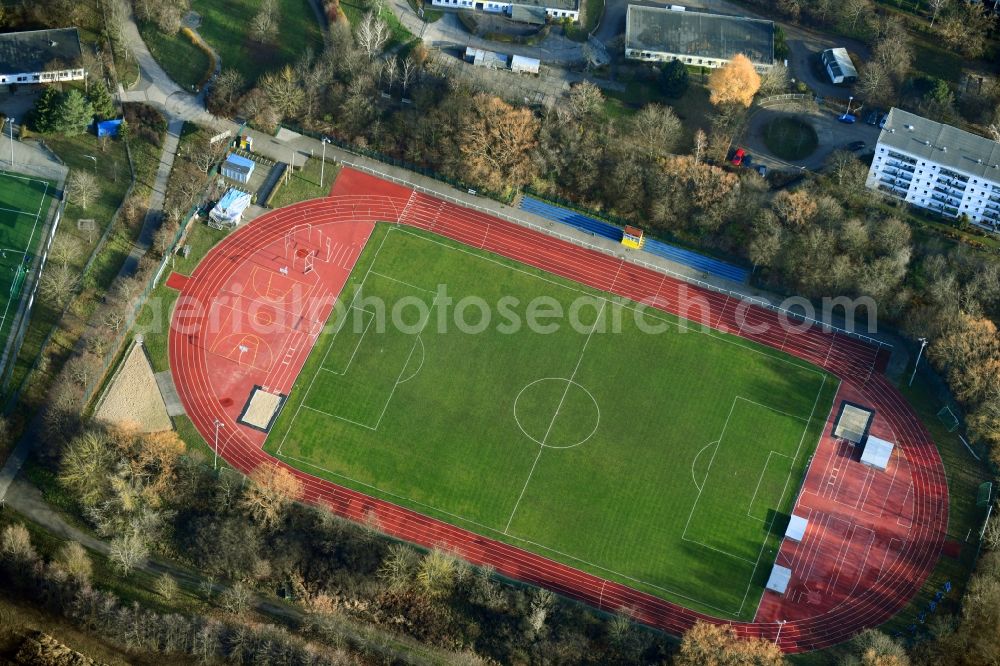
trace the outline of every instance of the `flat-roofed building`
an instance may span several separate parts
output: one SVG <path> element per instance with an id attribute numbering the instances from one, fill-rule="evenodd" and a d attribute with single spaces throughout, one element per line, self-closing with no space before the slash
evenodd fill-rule
<path id="1" fill-rule="evenodd" d="M 769 21 L 666 8 L 629 5 L 627 9 L 625 54 L 627 58 L 656 62 L 680 61 L 686 64 L 714 68 L 724 66 L 738 54 L 745 55 L 759 72 L 766 71 L 774 65 L 774 24 Z"/>
<path id="2" fill-rule="evenodd" d="M 84 79 L 86 74 L 82 61 L 82 51 L 78 31 L 75 27 L 0 34 L 0 85 L 49 83 Z"/>
<path id="3" fill-rule="evenodd" d="M 987 138 L 898 109 L 893 107 L 889 113 L 878 140 L 866 182 L 866 186 L 916 206 L 952 218 L 965 215 L 970 222 L 994 231 L 1000 230 L 1000 143 Z"/>
<path id="4" fill-rule="evenodd" d="M 515 2 L 505 2 L 494 0 L 431 0 L 434 7 L 488 12 L 512 16 L 517 20 L 528 22 L 536 22 L 537 18 L 527 21 L 528 17 L 539 17 L 538 9 L 543 10 L 545 18 L 557 20 L 568 19 L 574 22 L 579 21 L 579 0 L 519 0 Z M 519 10 L 514 16 L 514 8 L 527 8 L 528 12 Z"/>

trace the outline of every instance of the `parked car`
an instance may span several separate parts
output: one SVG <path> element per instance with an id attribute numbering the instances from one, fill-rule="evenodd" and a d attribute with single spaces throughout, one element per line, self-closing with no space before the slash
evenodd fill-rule
<path id="1" fill-rule="evenodd" d="M 752 163 L 752 159 L 750 154 L 745 154 L 745 155 L 742 161 L 742 166 L 748 168 L 750 168 Z"/>
<path id="2" fill-rule="evenodd" d="M 846 148 L 851 151 L 855 151 L 855 152 L 864 150 L 866 147 L 866 142 L 858 140 L 860 141 L 854 141 L 848 144 L 847 144 Z"/>
<path id="3" fill-rule="evenodd" d="M 880 119 L 878 125 L 880 129 L 884 128 L 885 125 L 888 119 L 888 114 L 883 114 Z"/>
<path id="4" fill-rule="evenodd" d="M 865 115 L 864 122 L 867 124 L 874 126 L 878 124 L 880 116 L 880 112 L 876 109 L 874 109 L 869 112 Z"/>
<path id="5" fill-rule="evenodd" d="M 758 174 L 762 177 L 766 177 L 768 170 L 766 165 L 761 164 L 756 166 L 756 170 Z"/>
<path id="6" fill-rule="evenodd" d="M 746 155 L 744 149 L 740 148 L 735 152 L 731 161 L 732 164 L 736 166 L 740 166 L 743 162 Z"/>
<path id="7" fill-rule="evenodd" d="M 856 116 L 846 113 L 838 117 L 838 121 L 848 124 L 854 124 L 856 121 Z"/>

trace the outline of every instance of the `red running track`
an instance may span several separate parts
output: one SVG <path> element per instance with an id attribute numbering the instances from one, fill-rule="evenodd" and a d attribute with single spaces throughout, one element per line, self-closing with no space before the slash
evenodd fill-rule
<path id="1" fill-rule="evenodd" d="M 842 381 L 836 402 L 846 398 L 877 410 L 872 431 L 898 444 L 888 471 L 877 474 L 859 464 L 856 452 L 830 436 L 832 413 L 793 510 L 811 521 L 804 540 L 797 544 L 784 540 L 777 562 L 793 567 L 792 583 L 784 597 L 766 591 L 753 622 L 736 622 L 710 617 L 637 590 L 289 468 L 304 484 L 304 499 L 355 520 L 375 521 L 384 532 L 426 547 L 447 546 L 472 563 L 491 566 L 504 575 L 544 587 L 607 611 L 627 611 L 638 621 L 679 636 L 698 619 L 731 624 L 741 636 L 775 639 L 780 631 L 780 647 L 788 653 L 826 648 L 891 618 L 917 593 L 938 560 L 947 528 L 948 494 L 941 461 L 929 434 L 901 395 L 880 372 L 886 355 L 856 339 L 810 327 L 789 331 L 778 314 L 594 251 L 346 169 L 339 176 L 331 196 L 270 212 L 226 238 L 206 256 L 182 289 L 171 323 L 169 346 L 172 372 L 184 407 L 199 432 L 212 444 L 219 421 L 219 456 L 246 474 L 262 464 L 286 464 L 261 451 L 266 433 L 236 422 L 254 385 L 287 395 L 376 221 L 392 221 L 412 225 L 686 318 L 690 321 L 780 349 L 827 370 Z M 304 275 L 300 258 L 312 251 L 318 255 L 314 270 Z"/>

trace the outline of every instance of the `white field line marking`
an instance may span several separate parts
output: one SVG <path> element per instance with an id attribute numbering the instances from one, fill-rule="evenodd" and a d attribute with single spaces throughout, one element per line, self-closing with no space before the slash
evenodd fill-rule
<path id="1" fill-rule="evenodd" d="M 308 393 L 302 405 L 302 406 L 313 411 L 374 431 L 377 431 L 398 386 L 406 381 L 413 378 L 417 373 L 416 371 L 404 380 L 402 378 L 419 343 L 422 349 L 422 342 L 418 333 L 412 344 L 408 355 L 402 366 L 395 382 L 374 426 L 371 426 L 357 422 L 339 415 L 332 414 L 309 406 L 305 404 L 305 400 L 308 400 Z M 421 331 L 426 326 L 430 318 L 431 313 L 434 312 L 435 308 L 431 308 L 421 327 Z M 423 364 L 423 359 L 421 359 L 421 369 Z"/>
<path id="2" fill-rule="evenodd" d="M 737 396 L 737 398 L 744 401 L 768 410 L 800 421 L 806 422 L 809 420 L 805 417 L 802 417 L 798 415 L 783 411 L 762 403 L 751 400 L 742 396 Z"/>
<path id="3" fill-rule="evenodd" d="M 281 458 L 294 461 L 369 489 L 381 494 L 455 519 L 478 527 L 489 532 L 505 536 L 509 539 L 530 545 L 616 577 L 624 581 L 645 586 L 659 591 L 700 605 L 722 613 L 735 616 L 735 611 L 723 608 L 665 587 L 640 579 L 588 561 L 538 542 L 513 535 L 505 535 L 498 529 L 405 496 L 390 492 L 373 485 L 325 468 L 310 461 L 285 454 L 279 454 Z"/>
<path id="4" fill-rule="evenodd" d="M 438 240 L 423 237 L 408 228 L 393 227 L 388 229 L 368 269 L 369 273 L 374 266 L 378 255 L 388 238 L 390 233 L 405 233 L 418 240 L 438 245 L 446 249 L 463 253 L 481 260 L 496 264 L 508 270 L 527 275 L 535 279 L 561 288 L 568 291 L 584 294 L 605 301 L 609 300 L 594 293 L 602 290 L 592 289 L 587 290 L 573 287 L 553 279 L 547 278 L 508 264 L 496 258 L 481 255 L 469 249 L 449 246 Z M 724 335 L 712 330 L 706 331 L 699 327 L 693 329 L 687 325 L 687 321 L 678 316 L 665 313 L 661 316 L 644 311 L 644 316 L 653 318 L 673 326 L 681 331 L 693 330 L 725 343 L 742 348 L 757 354 L 799 369 L 819 375 L 825 380 L 827 376 L 826 372 L 809 365 L 794 362 L 784 355 L 775 355 L 749 344 L 744 344 L 745 340 L 741 338 L 730 339 L 730 335 Z M 508 537 L 546 550 L 574 560 L 591 567 L 605 571 L 622 579 L 638 583 L 699 604 L 706 607 L 725 613 L 737 615 L 742 611 L 743 603 L 738 611 L 726 610 L 700 600 L 615 571 L 586 561 L 569 554 L 561 552 L 545 545 L 512 535 L 507 535 Z M 293 426 L 295 419 L 319 373 L 315 374 L 305 397 L 297 409 L 278 449 L 277 454 L 281 455 L 281 448 Z M 462 517 L 427 505 L 422 505 L 446 515 L 451 515 L 470 524 L 478 524 Z M 332 474 L 336 474 L 311 462 L 287 456 L 283 457 L 295 460 Z M 637 311 L 637 308 L 622 304 L 623 309 Z M 496 528 L 479 525 L 485 529 L 500 533 Z M 507 261 L 517 263 L 518 259 L 503 257 Z M 405 497 L 400 497 L 416 504 L 420 503 Z M 753 580 L 751 575 L 751 581 L 748 585 L 748 592 Z M 665 280 L 665 275 L 661 280 L 661 287 Z M 367 272 L 362 282 L 367 279 Z M 391 493 L 375 488 L 381 492 Z M 325 355 L 329 356 L 330 348 Z M 312 411 L 320 411 L 311 408 Z"/>
<path id="5" fill-rule="evenodd" d="M 387 275 L 372 270 L 370 274 L 411 288 L 420 291 L 433 294 L 437 293 L 434 291 L 420 287 L 411 283 Z"/>
<path id="6" fill-rule="evenodd" d="M 294 424 L 314 385 L 316 380 L 320 376 L 321 372 L 315 372 L 306 390 L 305 394 L 299 403 L 276 451 L 276 455 L 280 455 L 282 447 L 287 439 L 288 435 L 294 428 Z M 372 258 L 364 277 L 361 281 L 362 286 L 363 285 L 372 269 L 379 254 L 384 246 L 385 241 L 388 237 L 388 233 L 386 233 L 375 252 Z M 334 346 L 332 339 L 320 363 L 320 368 L 325 367 L 327 358 Z M 361 290 L 359 289 L 352 300 L 352 308 Z"/>
<path id="7" fill-rule="evenodd" d="M 560 412 L 570 388 L 574 385 L 573 381 L 585 356 L 586 350 L 594 333 L 597 329 L 607 303 L 605 299 L 582 348 L 576 365 L 566 383 L 566 387 L 539 447 L 539 451 L 534 461 L 505 527 L 504 534 L 508 534 L 510 526 L 520 503 L 525 493 L 549 436 Z"/>
<path id="8" fill-rule="evenodd" d="M 712 455 L 706 471 L 705 480 L 703 484 L 707 483 L 707 479 L 716 456 L 719 450 L 733 412 L 737 403 L 738 396 L 733 399 L 730 411 L 728 414 L 718 441 L 719 443 Z M 701 495 L 703 488 L 699 489 L 681 535 L 682 540 L 686 540 L 685 538 L 686 532 L 689 526 Z"/>
<path id="9" fill-rule="evenodd" d="M 786 454 L 770 450 L 764 465 L 758 479 L 756 487 L 747 509 L 747 516 L 761 522 L 766 522 L 766 520 L 755 517 L 751 513 L 755 500 L 772 456 L 777 455 L 791 459 L 791 457 Z"/>
<path id="10" fill-rule="evenodd" d="M 719 440 L 706 445 L 700 449 L 693 459 L 691 465 L 691 472 L 693 481 L 695 486 L 700 493 L 704 484 L 704 480 L 701 485 L 698 483 L 695 472 L 695 465 L 698 459 L 706 449 L 714 445 L 719 445 Z"/>
<path id="11" fill-rule="evenodd" d="M 794 468 L 794 463 L 798 458 L 807 434 L 817 406 L 824 389 L 827 376 L 824 373 L 823 378 L 814 400 L 809 417 L 806 421 L 804 428 L 795 452 L 792 457 L 793 463 L 786 478 L 782 491 L 779 497 L 779 506 L 782 506 Z M 739 612 L 742 613 L 743 607 L 749 594 L 752 583 L 753 577 L 762 557 L 769 538 L 776 514 L 775 514 L 767 525 L 766 535 L 758 554 L 757 561 L 751 574 L 743 600 L 741 603 Z M 826 419 L 829 420 L 829 413 Z M 831 403 L 831 412 L 833 406 Z"/>
<path id="12" fill-rule="evenodd" d="M 420 363 L 416 370 L 404 379 L 397 381 L 397 385 L 409 381 L 418 375 L 423 366 L 426 359 L 426 349 L 422 340 L 422 337 L 419 333 L 416 338 L 416 343 L 419 343 L 421 351 L 421 358 Z"/>
<path id="13" fill-rule="evenodd" d="M 375 319 L 375 313 L 356 307 L 352 305 L 349 309 L 370 315 L 352 353 L 343 369 L 339 371 L 321 366 L 319 370 L 327 372 L 334 375 L 342 376 L 346 375 L 356 355 L 366 336 L 368 331 Z M 330 344 L 335 346 L 337 337 L 340 333 L 348 324 L 348 320 L 346 315 L 341 327 L 335 332 Z"/>
<path id="14" fill-rule="evenodd" d="M 649 308 L 643 308 L 642 315 L 670 325 L 682 332 L 693 331 L 731 345 L 736 346 L 777 361 L 824 377 L 827 372 L 811 364 L 803 364 L 796 362 L 786 354 L 779 355 L 770 353 L 744 342 L 752 342 L 740 337 L 733 338 L 732 334 L 723 334 L 713 329 L 706 330 L 702 327 L 694 328 L 687 325 L 688 321 L 680 316 L 660 311 L 656 314 L 648 312 Z M 601 296 L 602 290 L 593 288 L 583 289 L 571 286 L 508 264 L 496 258 L 486 256 L 462 247 L 453 247 L 435 239 L 426 238 L 409 229 L 392 227 L 390 232 L 407 234 L 418 240 L 439 245 L 445 249 L 463 253 L 484 261 L 496 264 L 510 270 L 527 275 L 537 280 L 548 283 L 568 291 L 583 294 L 602 300 L 608 300 L 605 296 Z M 626 305 L 622 301 L 621 308 L 635 312 L 639 312 L 638 308 Z M 524 263 L 516 259 L 501 257 L 508 262 Z M 562 278 L 568 282 L 570 278 Z M 661 286 L 666 276 L 664 275 Z"/>
<path id="15" fill-rule="evenodd" d="M 23 251 L 18 251 L 22 256 L 22 263 L 27 254 L 30 249 L 38 224 L 41 213 L 46 200 L 48 185 L 47 181 L 41 181 L 33 179 L 24 179 L 44 183 L 44 189 L 40 200 L 38 209 L 35 214 L 32 229 L 26 246 Z M 10 307 L 13 301 L 18 299 L 12 294 L 8 294 L 7 301 L 5 305 L 3 313 L 0 317 L 0 329 L 5 322 Z M 3 209 L 20 214 L 30 215 L 30 213 L 19 211 L 12 211 L 9 209 Z"/>

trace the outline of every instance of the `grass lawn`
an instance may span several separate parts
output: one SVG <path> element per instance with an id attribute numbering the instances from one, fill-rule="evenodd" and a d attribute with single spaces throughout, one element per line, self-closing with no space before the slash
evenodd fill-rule
<path id="1" fill-rule="evenodd" d="M 657 81 L 634 80 L 627 83 L 625 91 L 601 90 L 606 99 L 605 112 L 608 117 L 618 117 L 632 115 L 643 106 L 650 103 L 656 103 L 670 106 L 681 120 L 685 130 L 683 134 L 685 143 L 680 146 L 680 151 L 689 148 L 693 145 L 693 138 L 698 128 L 706 131 L 710 130 L 710 121 L 714 108 L 711 104 L 707 87 L 696 81 L 696 77 L 692 74 L 690 84 L 686 92 L 680 98 L 671 98 L 664 95 Z"/>
<path id="2" fill-rule="evenodd" d="M 171 78 L 182 88 L 189 91 L 201 83 L 210 66 L 210 57 L 181 32 L 167 36 L 152 23 L 140 23 L 139 28 L 143 40 L 156 60 Z"/>
<path id="3" fill-rule="evenodd" d="M 322 164 L 320 159 L 309 159 L 301 170 L 293 171 L 289 181 L 280 185 L 271 202 L 273 209 L 289 205 L 296 202 L 328 196 L 333 182 L 339 170 L 339 166 L 328 161 L 326 165 L 322 184 L 320 181 Z"/>
<path id="4" fill-rule="evenodd" d="M 384 5 L 379 10 L 379 16 L 388 26 L 391 32 L 391 37 L 384 47 L 384 51 L 389 51 L 394 47 L 408 44 L 417 39 L 400 21 L 393 11 Z M 342 1 L 340 6 L 352 26 L 356 26 L 368 12 L 373 9 L 372 4 L 363 0 Z"/>
<path id="5" fill-rule="evenodd" d="M 319 340 L 264 448 L 309 472 L 694 608 L 734 619 L 753 618 L 785 521 L 822 428 L 838 383 L 830 376 L 791 357 L 730 336 L 687 329 L 683 320 L 661 314 L 638 317 L 632 307 L 540 271 L 413 230 L 379 224 L 344 292 L 351 305 L 331 322 L 336 332 Z M 499 316 L 479 334 L 460 330 L 444 305 L 430 303 L 442 283 L 455 301 L 474 296 L 499 306 Z M 533 311 L 527 304 L 536 298 L 571 315 L 557 330 L 545 332 L 507 324 Z M 375 297 L 400 313 L 403 326 L 381 326 Z M 479 308 L 456 308 L 468 323 L 480 321 Z M 354 287 L 364 286 L 363 303 L 353 301 Z M 644 324 L 662 327 L 655 335 Z"/>
<path id="6" fill-rule="evenodd" d="M 780 158 L 791 161 L 803 159 L 814 152 L 818 144 L 818 139 L 815 130 L 805 122 L 789 117 L 780 117 L 771 121 L 764 129 L 764 141 L 769 150 L 775 155 Z"/>
<path id="7" fill-rule="evenodd" d="M 171 314 L 179 292 L 166 287 L 164 283 L 169 272 L 165 271 L 164 277 L 150 295 L 136 319 L 133 333 L 141 333 L 144 337 L 144 343 L 154 372 L 161 372 L 169 369 L 168 347 L 168 329 Z M 226 231 L 214 229 L 199 221 L 194 221 L 185 242 L 192 250 L 187 258 L 175 254 L 173 265 L 168 269 L 186 275 L 191 273 L 210 248 L 227 235 Z M 174 417 L 176 431 L 185 444 L 188 454 L 208 463 L 212 463 L 213 453 L 187 417 Z"/>
<path id="8" fill-rule="evenodd" d="M 16 313 L 27 271 L 36 257 L 43 238 L 44 226 L 56 188 L 55 183 L 5 171 L 0 171 L 0 348 L 5 344 Z"/>
<path id="9" fill-rule="evenodd" d="M 603 15 L 605 6 L 605 0 L 584 0 L 582 8 L 583 12 L 584 22 L 579 24 L 571 24 L 566 27 L 566 36 L 575 41 L 586 42 L 588 36 L 597 26 Z"/>
<path id="10" fill-rule="evenodd" d="M 322 34 L 316 17 L 307 0 L 277 0 L 280 11 L 280 20 L 275 43 L 261 44 L 251 39 L 249 35 L 251 21 L 261 4 L 255 0 L 193 0 L 190 7 L 201 15 L 202 23 L 197 32 L 219 55 L 223 69 L 232 68 L 237 69 L 249 84 L 256 82 L 262 74 L 288 64 L 293 64 L 310 45 L 317 54 L 323 49 Z"/>

